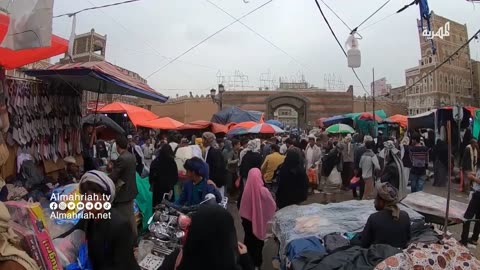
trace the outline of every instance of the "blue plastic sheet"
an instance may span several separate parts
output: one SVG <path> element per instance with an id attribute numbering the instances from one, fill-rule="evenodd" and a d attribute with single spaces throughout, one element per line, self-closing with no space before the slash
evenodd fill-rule
<path id="1" fill-rule="evenodd" d="M 76 263 L 69 264 L 66 268 L 66 270 L 93 270 L 91 263 L 88 258 L 88 248 L 86 243 L 85 243 L 81 245 Z"/>

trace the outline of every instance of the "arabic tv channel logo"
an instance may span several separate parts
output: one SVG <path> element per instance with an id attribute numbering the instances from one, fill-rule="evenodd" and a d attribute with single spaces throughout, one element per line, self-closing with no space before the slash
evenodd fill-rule
<path id="1" fill-rule="evenodd" d="M 426 39 L 428 40 L 432 39 L 436 37 L 439 37 L 440 39 L 444 39 L 444 37 L 446 37 L 450 36 L 450 21 L 447 21 L 444 26 L 439 27 L 439 28 L 436 32 L 432 30 L 428 30 L 428 28 L 424 28 L 422 32 L 422 36 Z"/>

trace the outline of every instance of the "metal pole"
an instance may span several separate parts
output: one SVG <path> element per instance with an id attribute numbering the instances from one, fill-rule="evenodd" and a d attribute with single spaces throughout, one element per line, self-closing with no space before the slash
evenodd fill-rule
<path id="1" fill-rule="evenodd" d="M 219 90 L 219 106 L 221 112 L 223 109 L 223 92 L 220 92 Z"/>
<path id="2" fill-rule="evenodd" d="M 374 68 L 372 68 L 372 74 L 373 78 L 372 85 L 372 100 L 373 114 L 374 132 L 374 137 L 377 137 L 376 123 L 375 118 L 375 75 Z"/>
<path id="3" fill-rule="evenodd" d="M 448 178 L 447 195 L 447 199 L 445 216 L 443 232 L 446 234 L 447 230 L 449 214 L 449 206 L 450 202 L 451 184 L 452 168 L 451 159 L 452 154 L 451 133 L 451 122 L 449 119 L 447 122 L 447 131 L 448 151 Z"/>

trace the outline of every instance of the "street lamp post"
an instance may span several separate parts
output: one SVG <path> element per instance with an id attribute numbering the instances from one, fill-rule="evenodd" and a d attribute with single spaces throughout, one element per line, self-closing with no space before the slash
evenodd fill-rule
<path id="1" fill-rule="evenodd" d="M 219 84 L 218 87 L 218 95 L 216 95 L 216 90 L 212 88 L 210 91 L 210 94 L 213 102 L 217 104 L 218 104 L 220 112 L 222 109 L 223 111 L 223 94 L 225 91 L 223 84 Z"/>

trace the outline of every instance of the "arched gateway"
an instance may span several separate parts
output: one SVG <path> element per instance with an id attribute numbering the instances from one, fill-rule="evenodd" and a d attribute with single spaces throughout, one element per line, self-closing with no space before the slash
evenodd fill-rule
<path id="1" fill-rule="evenodd" d="M 297 112 L 298 116 L 298 127 L 302 128 L 306 127 L 307 123 L 309 109 L 310 105 L 310 101 L 306 98 L 298 94 L 291 92 L 281 92 L 271 95 L 266 98 L 266 110 L 265 117 L 268 119 L 274 119 L 274 112 L 279 108 L 284 106 L 293 108 Z"/>

